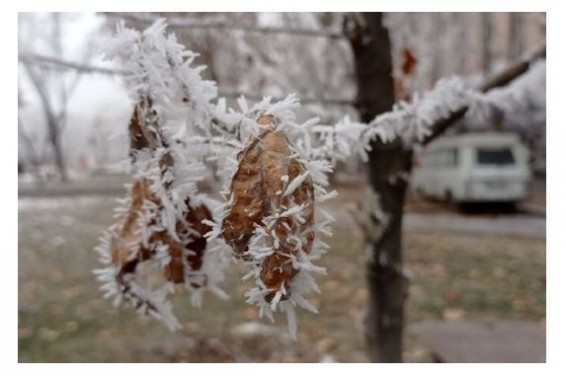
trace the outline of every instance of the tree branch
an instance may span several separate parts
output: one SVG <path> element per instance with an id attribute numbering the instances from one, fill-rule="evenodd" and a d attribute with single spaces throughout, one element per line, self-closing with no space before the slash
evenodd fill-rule
<path id="1" fill-rule="evenodd" d="M 106 75 L 113 75 L 122 76 L 127 74 L 128 71 L 111 68 L 106 68 L 93 66 L 81 63 L 76 63 L 56 58 L 30 53 L 19 54 L 18 59 L 23 62 L 34 65 L 40 65 L 50 69 L 58 70 L 73 70 L 79 73 L 101 74 Z"/>
<path id="2" fill-rule="evenodd" d="M 129 73 L 127 71 L 113 68 L 106 68 L 93 66 L 81 63 L 76 63 L 36 54 L 25 53 L 19 55 L 19 59 L 22 63 L 32 65 L 39 65 L 51 69 L 74 70 L 81 74 L 98 74 L 120 76 L 125 76 Z M 348 98 L 325 98 L 303 97 L 298 94 L 301 99 L 301 103 L 306 104 L 312 104 L 314 103 L 341 106 L 355 106 L 355 101 Z M 247 98 L 254 100 L 261 100 L 265 95 L 260 95 L 253 93 L 247 93 L 239 91 L 235 91 L 219 90 L 219 96 L 229 98 L 238 98 L 243 95 Z M 279 101 L 284 99 L 284 97 L 272 96 L 273 99 Z"/>
<path id="3" fill-rule="evenodd" d="M 534 61 L 546 57 L 546 46 L 543 46 L 542 48 L 524 60 L 520 61 L 495 75 L 479 86 L 479 90 L 484 93 L 489 91 L 495 88 L 505 86 L 526 72 Z M 451 126 L 459 120 L 463 118 L 469 108 L 466 106 L 454 112 L 447 117 L 438 121 L 431 126 L 431 134 L 424 138 L 421 145 L 426 145 L 442 134 Z"/>
<path id="4" fill-rule="evenodd" d="M 521 75 L 527 71 L 532 63 L 536 60 L 546 58 L 546 46 L 544 46 L 539 50 L 537 51 L 529 57 L 523 60 L 518 62 L 504 70 L 500 72 L 491 78 L 487 80 L 484 84 L 480 86 L 479 90 L 485 93 L 486 92 L 497 87 L 505 86 Z"/>
<path id="5" fill-rule="evenodd" d="M 223 30 L 232 30 L 257 33 L 266 34 L 280 34 L 284 35 L 306 37 L 325 38 L 333 40 L 340 40 L 345 38 L 343 34 L 338 32 L 332 32 L 316 30 L 300 29 L 294 29 L 275 27 L 263 27 L 239 25 L 231 25 L 224 22 L 226 21 L 219 21 L 204 23 L 197 23 L 190 21 L 168 18 L 168 26 L 172 29 L 179 29 L 183 30 L 192 29 L 201 29 L 208 30 L 212 29 Z M 101 13 L 109 17 L 147 24 L 151 24 L 161 17 L 149 15 L 119 12 L 103 12 Z"/>
<path id="6" fill-rule="evenodd" d="M 301 97 L 301 94 L 297 94 L 300 99 L 301 104 L 326 104 L 340 106 L 355 106 L 355 102 L 353 99 L 329 98 Z M 276 96 L 272 96 L 267 94 L 264 95 L 246 92 L 234 91 L 229 91 L 219 90 L 219 96 L 229 98 L 238 98 L 242 96 L 248 99 L 253 100 L 262 100 L 264 97 L 269 96 L 275 101 L 281 101 L 285 99 L 285 97 Z"/>

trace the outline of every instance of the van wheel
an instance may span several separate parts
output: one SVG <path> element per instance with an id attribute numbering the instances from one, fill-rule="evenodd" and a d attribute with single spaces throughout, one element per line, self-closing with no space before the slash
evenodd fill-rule
<path id="1" fill-rule="evenodd" d="M 506 202 L 502 203 L 502 207 L 501 208 L 504 213 L 507 213 L 512 214 L 517 212 L 518 210 L 517 203 L 513 201 L 509 201 L 511 202 Z"/>

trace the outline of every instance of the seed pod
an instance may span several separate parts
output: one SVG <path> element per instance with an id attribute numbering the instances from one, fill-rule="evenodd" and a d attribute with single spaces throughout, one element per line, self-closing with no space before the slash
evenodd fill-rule
<path id="1" fill-rule="evenodd" d="M 275 129 L 276 119 L 272 116 L 268 115 L 260 117 L 257 121 L 263 131 L 260 135 L 252 137 L 244 149 L 238 156 L 238 168 L 231 182 L 231 204 L 222 223 L 222 234 L 225 241 L 233 248 L 235 256 L 258 263 L 261 268 L 260 279 L 267 289 L 266 300 L 270 302 L 283 285 L 286 292 L 280 299 L 287 299 L 289 295 L 289 284 L 298 271 L 292 264 L 292 259 L 300 250 L 309 254 L 314 237 L 313 225 L 314 209 L 314 191 L 312 179 L 300 161 L 293 155 L 291 145 L 283 132 Z M 264 227 L 264 233 L 268 234 L 267 245 L 274 251 L 267 256 L 253 254 L 253 250 L 249 250 L 250 239 L 256 234 L 256 226 Z M 279 215 L 290 208 L 296 208 L 291 215 Z"/>

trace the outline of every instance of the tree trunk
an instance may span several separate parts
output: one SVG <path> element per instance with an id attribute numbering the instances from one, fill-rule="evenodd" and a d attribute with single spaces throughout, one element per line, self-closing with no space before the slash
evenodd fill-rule
<path id="1" fill-rule="evenodd" d="M 48 129 L 48 139 L 51 144 L 55 161 L 56 166 L 60 175 L 61 180 L 65 182 L 68 181 L 68 177 L 66 169 L 65 160 L 62 149 L 60 137 L 61 135 L 60 128 L 61 130 L 61 125 L 58 121 L 49 105 L 48 101 L 44 101 L 43 104 L 44 112 L 46 116 Z"/>
<path id="2" fill-rule="evenodd" d="M 60 175 L 61 181 L 65 182 L 68 181 L 68 177 L 66 167 L 65 161 L 62 150 L 59 134 L 55 134 L 50 136 L 50 140 L 53 149 L 55 160 L 56 165 Z"/>
<path id="3" fill-rule="evenodd" d="M 62 123 L 65 121 L 66 117 L 65 109 L 63 108 L 59 116 L 56 115 L 52 106 L 52 103 L 49 99 L 47 90 L 39 72 L 37 72 L 29 65 L 24 63 L 24 66 L 32 83 L 36 89 L 37 93 L 40 98 L 48 129 L 48 140 L 52 147 L 54 155 L 56 166 L 60 174 L 61 181 L 67 181 L 68 177 L 66 169 L 65 160 L 62 149 L 60 137 L 61 137 Z M 66 101 L 62 104 L 66 107 Z"/>
<path id="4" fill-rule="evenodd" d="M 368 266 L 369 305 L 366 330 L 370 360 L 376 362 L 402 362 L 402 339 L 404 319 L 404 304 L 407 294 L 408 283 L 403 273 L 402 262 L 402 219 L 408 180 L 411 171 L 412 150 L 404 147 L 402 141 L 398 140 L 385 144 L 376 140 L 372 145 L 369 164 L 369 179 L 373 194 L 370 199 L 375 201 L 363 203 L 365 208 L 371 208 L 368 216 L 367 237 L 370 241 L 371 255 Z M 354 56 L 358 89 L 356 104 L 363 122 L 370 122 L 379 114 L 390 110 L 395 101 L 392 73 L 391 47 L 387 29 L 382 25 L 382 13 L 366 13 L 358 18 L 345 19 L 344 30 L 350 41 Z M 546 56 L 546 48 L 544 47 L 529 58 L 512 65 L 496 76 L 483 83 L 478 89 L 483 92 L 506 85 L 527 71 L 530 65 L 535 61 Z M 424 146 L 440 135 L 450 126 L 465 115 L 468 107 L 464 107 L 430 125 L 432 133 L 420 143 Z"/>
<path id="5" fill-rule="evenodd" d="M 410 173 L 412 152 L 404 149 L 401 141 L 384 144 L 376 140 L 371 147 L 369 167 L 369 178 L 372 190 L 377 194 L 373 198 L 378 200 L 377 205 L 388 219 L 383 232 L 378 236 L 372 237 L 372 252 L 367 267 L 367 273 L 369 292 L 369 305 L 366 331 L 370 360 L 374 362 L 402 362 L 402 338 L 404 318 L 404 303 L 408 286 L 402 272 L 402 219 L 408 175 Z M 388 30 L 382 25 L 382 13 L 366 13 L 347 31 L 354 54 L 358 86 L 357 105 L 362 121 L 369 122 L 379 114 L 390 110 L 395 102 L 392 69 L 391 47 Z M 379 219 L 374 215 L 370 220 L 376 228 L 379 224 Z"/>

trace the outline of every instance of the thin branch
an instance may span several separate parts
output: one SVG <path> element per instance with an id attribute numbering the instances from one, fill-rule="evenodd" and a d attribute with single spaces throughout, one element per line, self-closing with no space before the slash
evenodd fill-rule
<path id="1" fill-rule="evenodd" d="M 60 132 L 62 133 L 66 126 L 68 113 L 67 109 L 70 98 L 76 89 L 82 76 L 80 71 L 75 71 L 73 79 L 67 87 L 65 84 L 65 80 L 61 78 L 62 90 L 62 104 L 60 112 L 58 118 L 58 123 L 60 127 Z M 93 55 L 95 50 L 92 40 L 88 42 L 86 50 L 81 61 L 80 65 L 86 65 Z"/>
<path id="2" fill-rule="evenodd" d="M 125 76 L 129 73 L 121 69 L 97 67 L 82 63 L 76 63 L 36 54 L 25 53 L 19 55 L 19 60 L 26 64 L 35 65 L 39 65 L 49 69 L 68 70 L 74 70 L 81 74 L 99 74 L 115 76 Z M 301 98 L 301 103 L 306 104 L 323 104 L 341 106 L 355 106 L 354 99 L 340 98 L 327 98 L 303 97 L 299 94 Z M 245 97 L 252 100 L 259 100 L 268 95 L 263 95 L 238 91 L 219 90 L 219 96 L 229 98 L 238 98 L 243 95 Z M 272 96 L 273 100 L 279 101 L 284 99 L 284 97 Z"/>
<path id="3" fill-rule="evenodd" d="M 34 65 L 40 65 L 50 69 L 59 70 L 73 70 L 79 73 L 113 75 L 122 76 L 127 74 L 128 71 L 111 68 L 106 68 L 93 66 L 81 63 L 75 63 L 60 59 L 32 53 L 23 53 L 18 56 L 18 59 L 23 62 Z"/>
<path id="4" fill-rule="evenodd" d="M 484 93 L 489 91 L 495 88 L 504 86 L 508 84 L 518 77 L 525 73 L 529 68 L 532 63 L 539 59 L 546 57 L 546 46 L 543 46 L 542 48 L 527 58 L 515 64 L 500 72 L 479 86 L 479 90 Z M 431 126 L 432 133 L 424 138 L 421 145 L 426 145 L 438 137 L 452 125 L 464 117 L 469 107 L 466 106 L 454 112 L 447 117 L 438 121 Z"/>
<path id="5" fill-rule="evenodd" d="M 203 23 L 197 23 L 190 21 L 168 18 L 168 26 L 172 29 L 188 30 L 193 29 L 198 29 L 209 30 L 213 29 L 222 30 L 229 30 L 249 32 L 265 34 L 279 34 L 284 35 L 305 37 L 326 38 L 332 40 L 340 40 L 346 38 L 342 33 L 316 30 L 300 29 L 293 29 L 277 27 L 263 27 L 227 24 L 226 21 L 219 21 Z M 151 15 L 117 12 L 101 12 L 108 17 L 123 19 L 128 21 L 151 24 L 161 17 Z"/>
<path id="6" fill-rule="evenodd" d="M 49 129 L 51 138 L 52 136 L 57 133 L 56 124 L 56 116 L 49 100 L 47 91 L 44 80 L 42 80 L 40 75 L 26 62 L 24 62 L 23 65 L 25 69 L 28 74 L 30 81 L 36 90 L 38 94 L 44 110 L 45 114 L 47 118 L 47 122 Z"/>
<path id="7" fill-rule="evenodd" d="M 543 47 L 524 60 L 520 61 L 504 70 L 498 73 L 494 76 L 486 81 L 483 85 L 480 86 L 480 91 L 486 92 L 494 88 L 504 86 L 508 84 L 516 78 L 526 72 L 529 68 L 531 64 L 535 61 L 539 59 L 546 58 L 546 46 Z"/>

